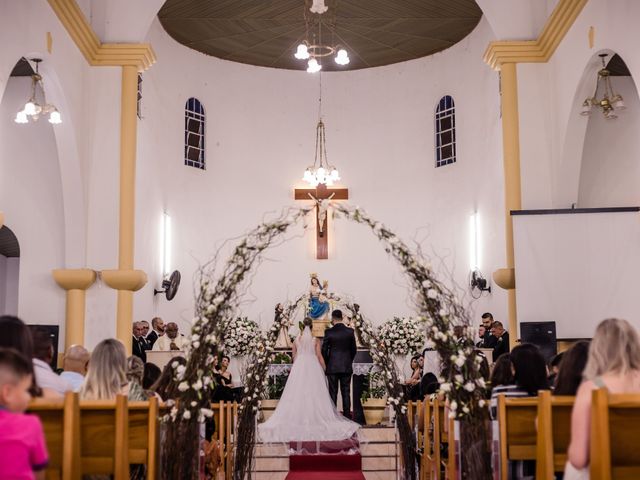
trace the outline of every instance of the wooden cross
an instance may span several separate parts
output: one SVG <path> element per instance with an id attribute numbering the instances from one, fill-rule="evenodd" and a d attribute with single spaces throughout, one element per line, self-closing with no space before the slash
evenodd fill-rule
<path id="1" fill-rule="evenodd" d="M 295 200 L 342 200 L 348 200 L 348 188 L 329 188 L 324 184 L 319 184 L 316 188 L 302 189 L 295 188 L 294 195 Z M 321 219 L 318 203 L 316 201 L 316 243 L 317 247 L 316 256 L 317 259 L 328 259 L 328 232 L 326 215 Z"/>

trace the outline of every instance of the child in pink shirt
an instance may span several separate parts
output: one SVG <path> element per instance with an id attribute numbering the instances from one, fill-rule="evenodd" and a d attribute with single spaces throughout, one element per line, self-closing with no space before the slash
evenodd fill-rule
<path id="1" fill-rule="evenodd" d="M 31 399 L 29 391 L 32 384 L 32 363 L 15 350 L 0 348 L 0 480 L 37 480 L 44 479 L 44 469 L 48 462 L 48 455 L 42 425 L 38 416 L 24 414 Z"/>

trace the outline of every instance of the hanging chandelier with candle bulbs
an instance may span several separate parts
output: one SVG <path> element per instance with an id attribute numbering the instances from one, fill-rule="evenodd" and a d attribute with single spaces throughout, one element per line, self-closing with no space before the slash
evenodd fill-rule
<path id="1" fill-rule="evenodd" d="M 333 56 L 336 64 L 343 66 L 349 64 L 350 60 L 347 50 L 341 45 L 333 42 L 327 43 L 323 42 L 323 26 L 325 37 L 335 38 L 336 6 L 334 6 L 329 14 L 323 16 L 329 9 L 325 4 L 325 0 L 314 0 L 309 8 L 309 0 L 305 4 L 304 14 L 306 30 L 305 37 L 302 42 L 298 45 L 294 55 L 295 58 L 301 60 L 307 60 L 307 72 L 312 73 L 319 72 L 322 68 L 322 59 Z"/>
<path id="2" fill-rule="evenodd" d="M 316 135 L 315 156 L 313 165 L 306 168 L 302 179 L 314 188 L 321 184 L 331 186 L 340 179 L 339 173 L 335 166 L 329 164 L 327 158 L 326 149 L 325 126 L 321 118 L 316 126 Z"/>
<path id="3" fill-rule="evenodd" d="M 29 121 L 36 121 L 43 116 L 48 115 L 48 121 L 52 124 L 61 124 L 62 120 L 61 116 L 55 105 L 47 103 L 44 87 L 43 79 L 39 72 L 39 63 L 43 60 L 35 58 L 30 60 L 35 63 L 36 70 L 31 76 L 31 92 L 28 100 L 21 111 L 17 112 L 16 116 L 14 120 L 16 123 L 23 124 L 29 123 Z"/>
<path id="4" fill-rule="evenodd" d="M 591 114 L 593 106 L 601 108 L 603 115 L 608 119 L 613 119 L 617 118 L 616 110 L 623 110 L 626 108 L 622 96 L 614 92 L 611 82 L 611 73 L 607 67 L 605 60 L 608 55 L 604 53 L 599 55 L 602 63 L 602 67 L 597 74 L 596 87 L 593 96 L 585 99 L 582 105 L 581 115 L 587 116 Z M 603 96 L 598 98 L 599 91 Z"/>

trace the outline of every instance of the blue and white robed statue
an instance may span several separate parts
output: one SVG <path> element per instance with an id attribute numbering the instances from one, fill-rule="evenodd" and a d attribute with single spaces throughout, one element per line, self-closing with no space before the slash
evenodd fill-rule
<path id="1" fill-rule="evenodd" d="M 312 273 L 310 282 L 311 284 L 309 292 L 309 299 L 308 316 L 315 320 L 323 319 L 328 313 L 330 309 L 330 304 L 327 297 L 326 292 L 329 283 L 325 280 L 321 285 L 316 273 Z"/>

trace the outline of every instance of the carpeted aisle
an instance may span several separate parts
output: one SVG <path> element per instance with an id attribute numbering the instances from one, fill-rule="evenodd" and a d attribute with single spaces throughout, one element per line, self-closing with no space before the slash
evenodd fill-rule
<path id="1" fill-rule="evenodd" d="M 284 480 L 321 480 L 365 480 L 362 470 L 362 459 L 359 453 L 352 454 L 340 453 L 335 454 L 313 454 L 291 455 L 289 458 L 289 472 Z"/>
<path id="2" fill-rule="evenodd" d="M 284 480 L 365 480 L 362 470 L 362 458 L 360 453 L 354 453 L 353 447 L 349 449 L 339 448 L 345 446 L 337 442 L 318 443 L 315 448 L 308 448 L 313 444 L 308 444 L 304 450 L 313 453 L 293 454 L 289 456 L 289 472 Z M 350 443 L 350 447 L 355 446 Z M 323 453 L 315 453 L 318 451 Z"/>

